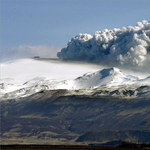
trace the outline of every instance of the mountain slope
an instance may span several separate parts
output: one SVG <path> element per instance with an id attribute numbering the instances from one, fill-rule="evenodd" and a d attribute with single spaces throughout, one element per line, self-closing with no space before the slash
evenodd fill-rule
<path id="1" fill-rule="evenodd" d="M 20 139 L 23 142 L 28 139 L 28 142 L 36 143 L 37 141 L 42 143 L 47 141 L 47 144 L 57 144 L 64 143 L 66 144 L 76 140 L 78 138 L 83 135 L 84 139 L 79 141 L 84 145 L 86 141 L 90 142 L 103 142 L 110 141 L 119 134 L 124 135 L 122 138 L 120 135 L 120 140 L 124 140 L 124 137 L 128 135 L 128 139 L 138 141 L 144 142 L 145 140 L 144 136 L 149 135 L 150 123 L 150 98 L 123 99 L 107 96 L 102 96 L 95 93 L 88 95 L 77 95 L 78 91 L 76 93 L 72 93 L 72 91 L 64 90 L 52 90 L 48 91 L 43 91 L 39 92 L 27 97 L 21 98 L 18 102 L 14 99 L 5 101 L 1 101 L 1 138 L 8 143 L 14 139 L 14 143 L 19 143 Z M 102 135 L 104 130 L 110 132 L 110 128 L 113 134 L 109 134 L 109 136 L 101 136 L 98 139 L 98 135 Z M 91 132 L 93 136 L 89 139 L 89 133 L 87 137 L 87 132 Z M 142 137 L 137 134 L 132 134 L 136 129 L 137 133 L 141 133 Z M 147 142 L 150 142 L 148 137 Z M 101 92 L 98 89 L 97 92 Z M 95 131 L 98 134 L 94 134 Z M 114 131 L 118 130 L 118 132 Z"/>

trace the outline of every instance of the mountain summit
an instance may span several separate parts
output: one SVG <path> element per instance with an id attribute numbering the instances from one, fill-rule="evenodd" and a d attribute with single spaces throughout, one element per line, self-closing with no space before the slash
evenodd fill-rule
<path id="1" fill-rule="evenodd" d="M 83 75 L 84 76 L 79 77 L 76 79 L 75 80 L 76 87 L 80 88 L 78 89 L 89 88 L 95 88 L 103 86 L 116 86 L 126 84 L 130 84 L 134 83 L 134 82 L 139 80 L 139 78 L 131 75 L 126 75 L 121 72 L 123 71 L 121 71 L 117 68 L 114 67 L 112 68 L 103 69 L 103 70 L 92 73 L 88 73 Z"/>

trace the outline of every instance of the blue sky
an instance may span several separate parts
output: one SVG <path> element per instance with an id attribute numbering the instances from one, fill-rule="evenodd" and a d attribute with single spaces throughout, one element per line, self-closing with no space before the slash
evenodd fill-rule
<path id="1" fill-rule="evenodd" d="M 150 0 L 0 0 L 1 13 L 0 33 L 1 37 L 1 50 L 7 51 L 24 44 L 27 45 L 54 45 L 60 47 L 66 47 L 68 40 L 75 36 L 79 33 L 88 33 L 93 35 L 97 30 L 102 30 L 106 28 L 110 29 L 126 27 L 130 25 L 136 25 L 136 22 L 144 20 L 150 20 Z"/>

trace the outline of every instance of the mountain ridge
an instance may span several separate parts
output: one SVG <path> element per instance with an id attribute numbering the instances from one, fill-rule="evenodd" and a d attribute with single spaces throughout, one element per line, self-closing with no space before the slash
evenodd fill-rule
<path id="1" fill-rule="evenodd" d="M 124 74 L 120 69 L 113 67 L 111 68 L 106 68 L 95 72 L 89 73 L 87 73 L 73 80 L 64 80 L 60 81 L 56 80 L 49 80 L 43 77 L 37 77 L 31 80 L 27 81 L 22 84 L 16 84 L 12 82 L 16 81 L 12 79 L 8 81 L 5 79 L 0 80 L 1 97 L 5 99 L 10 99 L 11 97 L 16 98 L 28 96 L 34 94 L 43 90 L 56 90 L 60 89 L 73 90 L 83 90 L 81 89 L 89 90 L 93 90 L 98 88 L 102 88 L 107 87 L 111 92 L 113 88 L 114 89 L 124 88 L 128 90 L 132 87 L 132 90 L 134 86 L 136 90 L 140 86 L 149 86 L 150 84 L 149 79 L 150 81 L 150 77 L 148 77 L 144 79 L 140 79 L 137 77 L 132 75 L 128 75 Z"/>

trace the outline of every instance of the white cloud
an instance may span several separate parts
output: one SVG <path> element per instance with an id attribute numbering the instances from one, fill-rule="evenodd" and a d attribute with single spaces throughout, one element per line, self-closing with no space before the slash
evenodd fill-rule
<path id="1" fill-rule="evenodd" d="M 138 22 L 136 26 L 123 27 L 122 29 L 116 29 L 110 30 L 106 29 L 102 31 L 96 31 L 94 35 L 92 36 L 88 34 L 80 34 L 73 38 L 69 41 L 67 47 L 62 49 L 61 52 L 58 52 L 57 56 L 62 59 L 77 60 L 81 60 L 93 62 L 97 62 L 103 64 L 111 65 L 116 66 L 131 66 L 135 67 L 148 66 L 150 65 L 150 22 L 149 22 L 145 20 L 141 22 Z"/>
<path id="2" fill-rule="evenodd" d="M 7 52 L 3 53 L 3 57 L 2 60 L 9 60 L 21 58 L 28 58 L 36 56 L 39 56 L 45 58 L 55 58 L 57 57 L 57 53 L 60 49 L 60 48 L 56 46 L 42 45 L 35 46 L 31 45 L 21 45 L 16 48 L 13 48 L 13 49 Z"/>

